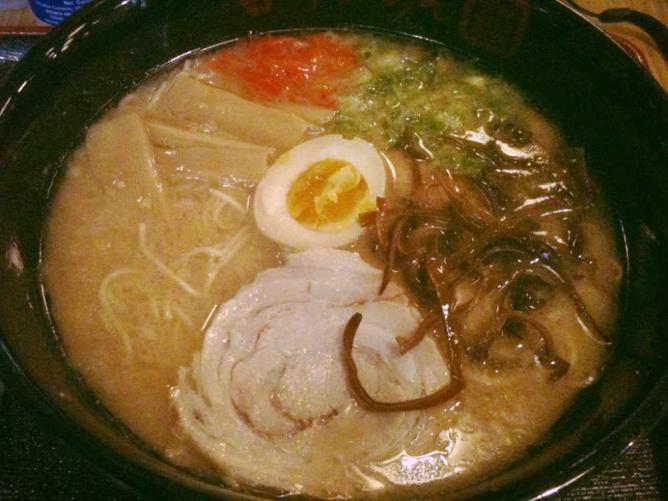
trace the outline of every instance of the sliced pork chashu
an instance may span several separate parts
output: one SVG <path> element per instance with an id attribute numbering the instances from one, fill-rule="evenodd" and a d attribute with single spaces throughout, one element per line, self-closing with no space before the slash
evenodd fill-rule
<path id="1" fill-rule="evenodd" d="M 362 382 L 373 397 L 385 401 L 399 401 L 426 395 L 448 382 L 447 369 L 431 339 L 401 357 L 395 337 L 409 335 L 420 323 L 420 316 L 398 286 L 390 285 L 381 297 L 377 293 L 382 274 L 354 253 L 330 249 L 313 249 L 289 256 L 285 266 L 260 273 L 254 282 L 240 289 L 236 296 L 221 306 L 206 334 L 201 353 L 196 356 L 191 368 L 183 368 L 172 397 L 178 411 L 181 426 L 199 448 L 222 472 L 239 480 L 287 491 L 321 495 L 336 492 L 351 492 L 380 486 L 369 465 L 401 453 L 405 448 L 435 439 L 422 412 L 375 413 L 359 408 L 349 389 L 343 361 L 342 331 L 353 313 L 360 312 L 364 318 L 355 341 L 354 354 Z"/>

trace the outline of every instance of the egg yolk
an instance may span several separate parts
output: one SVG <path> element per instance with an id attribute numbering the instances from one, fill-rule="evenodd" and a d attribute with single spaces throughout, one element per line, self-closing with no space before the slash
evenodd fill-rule
<path id="1" fill-rule="evenodd" d="M 334 159 L 324 159 L 312 164 L 292 183 L 287 196 L 287 207 L 290 214 L 302 225 L 311 229 L 330 232 L 339 231 L 350 225 L 360 213 L 372 210 L 376 207 L 370 199 L 367 183 L 355 166 L 346 161 Z"/>

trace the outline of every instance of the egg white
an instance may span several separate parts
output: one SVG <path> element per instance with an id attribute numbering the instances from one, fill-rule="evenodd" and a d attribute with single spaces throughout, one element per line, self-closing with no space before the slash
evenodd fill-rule
<path id="1" fill-rule="evenodd" d="M 376 197 L 385 195 L 386 173 L 382 159 L 374 147 L 369 143 L 359 138 L 345 139 L 340 135 L 325 135 L 305 142 L 284 153 L 268 170 L 257 186 L 254 201 L 254 212 L 256 223 L 263 234 L 269 238 L 281 244 L 299 249 L 318 247 L 339 247 L 355 240 L 362 234 L 362 228 L 356 220 L 340 231 L 319 231 L 305 227 L 292 217 L 287 206 L 287 196 L 290 188 L 297 178 L 313 164 L 326 159 L 333 159 L 347 162 L 354 166 L 366 181 L 370 198 L 375 204 Z"/>

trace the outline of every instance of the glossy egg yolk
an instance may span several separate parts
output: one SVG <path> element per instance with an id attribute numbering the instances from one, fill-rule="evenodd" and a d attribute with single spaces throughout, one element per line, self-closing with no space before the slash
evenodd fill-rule
<path id="1" fill-rule="evenodd" d="M 311 164 L 291 185 L 287 195 L 287 207 L 290 215 L 302 225 L 311 229 L 332 232 L 340 231 L 351 224 L 360 213 L 373 210 L 375 206 L 370 199 L 367 183 L 356 167 L 347 161 L 334 159 L 324 159 Z"/>

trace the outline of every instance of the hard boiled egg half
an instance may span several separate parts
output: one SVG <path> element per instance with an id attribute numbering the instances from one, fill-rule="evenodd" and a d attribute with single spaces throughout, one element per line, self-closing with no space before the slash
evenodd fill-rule
<path id="1" fill-rule="evenodd" d="M 324 135 L 300 144 L 280 156 L 268 170 L 257 186 L 254 202 L 254 213 L 257 225 L 267 237 L 284 245 L 300 249 L 315 247 L 338 247 L 356 240 L 362 232 L 358 219 L 359 214 L 376 209 L 376 197 L 384 195 L 386 183 L 385 167 L 379 154 L 371 144 L 359 138 L 345 139 L 339 135 Z"/>

